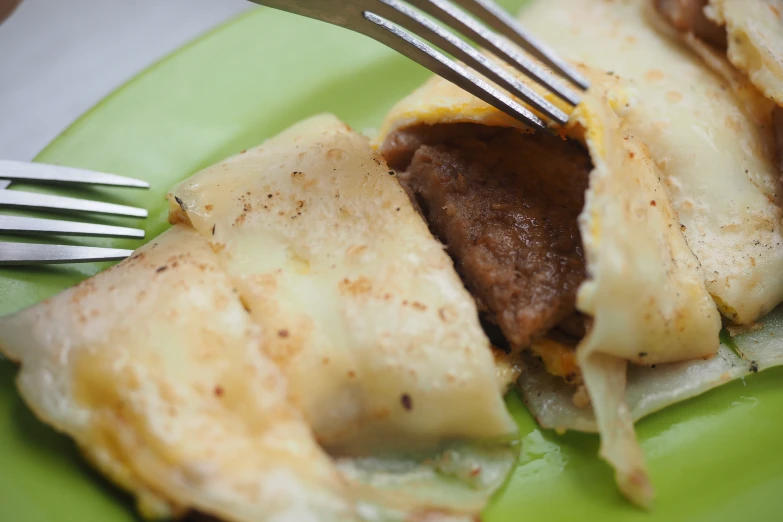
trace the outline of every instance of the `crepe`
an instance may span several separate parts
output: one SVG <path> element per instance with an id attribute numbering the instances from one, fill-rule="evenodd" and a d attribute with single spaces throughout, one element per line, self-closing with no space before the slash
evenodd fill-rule
<path id="1" fill-rule="evenodd" d="M 90 462 L 117 484 L 135 495 L 142 514 L 150 518 L 171 517 L 195 509 L 229 521 L 272 520 L 349 520 L 356 517 L 341 478 L 328 456 L 319 448 L 301 414 L 288 403 L 285 379 L 260 349 L 265 334 L 251 322 L 211 249 L 195 232 L 179 226 L 141 248 L 130 259 L 34 307 L 0 319 L 0 351 L 22 366 L 17 385 L 23 398 L 40 419 L 72 437 Z"/>
<path id="2" fill-rule="evenodd" d="M 532 30 L 547 28 L 545 37 L 555 50 L 567 58 L 614 74 L 630 84 L 635 91 L 622 117 L 632 132 L 644 142 L 661 171 L 664 184 L 689 246 L 701 263 L 707 287 L 724 315 L 735 323 L 751 324 L 774 308 L 783 298 L 783 241 L 780 200 L 782 192 L 771 127 L 759 125 L 759 120 L 746 101 L 732 92 L 731 86 L 717 75 L 677 37 L 669 37 L 657 28 L 651 1 L 594 2 L 589 0 L 554 0 L 534 2 L 521 13 L 522 22 Z"/>
<path id="3" fill-rule="evenodd" d="M 506 387 L 479 322 L 474 303 L 462 286 L 451 263 L 369 143 L 330 115 L 309 119 L 265 143 L 202 171 L 173 191 L 173 220 L 181 222 L 119 265 L 43 303 L 0 320 L 0 352 L 21 364 L 19 385 L 22 396 L 41 419 L 74 438 L 90 461 L 113 481 L 136 496 L 142 515 L 155 518 L 197 511 L 224 521 L 468 521 L 476 518 L 516 461 L 516 428 L 501 397 Z"/>
<path id="4" fill-rule="evenodd" d="M 760 92 L 779 106 L 783 106 L 783 0 L 655 0 L 655 6 L 666 22 L 687 40 L 696 39 L 712 49 L 717 54 L 721 54 L 749 80 Z"/>
<path id="5" fill-rule="evenodd" d="M 625 392 L 625 401 L 632 417 L 635 421 L 671 405 L 701 394 L 716 387 L 772 367 L 783 365 L 783 307 L 779 307 L 764 318 L 757 324 L 722 343 L 716 355 L 707 359 L 648 366 L 635 366 L 629 367 L 627 388 Z M 573 388 L 561 379 L 550 374 L 538 358 L 526 353 L 524 357 L 524 378 L 518 381 L 518 388 L 526 404 L 540 425 L 560 432 L 570 430 L 589 432 L 600 432 L 592 408 L 577 406 L 572 399 Z"/>
<path id="6" fill-rule="evenodd" d="M 706 290 L 697 260 L 688 248 L 659 179 L 660 174 L 645 147 L 631 132 L 611 107 L 622 113 L 629 92 L 612 77 L 585 69 L 595 86 L 573 113 L 565 134 L 584 143 L 593 164 L 584 206 L 578 221 L 584 248 L 587 278 L 578 291 L 575 308 L 592 319 L 587 334 L 576 349 L 576 358 L 597 417 L 602 440 L 602 454 L 616 469 L 619 488 L 635 502 L 648 506 L 653 495 L 641 453 L 634 436 L 631 417 L 624 399 L 627 361 L 646 364 L 694 359 L 714 354 L 718 348 L 719 313 Z M 434 78 L 393 108 L 381 133 L 380 149 L 393 165 L 404 170 L 414 156 L 412 149 L 440 143 L 449 126 L 511 127 L 533 140 L 530 130 L 441 79 Z M 471 127 L 477 139 L 485 131 Z"/>
<path id="7" fill-rule="evenodd" d="M 521 14 L 527 28 L 548 27 L 546 39 L 565 56 L 606 71 L 631 89 L 623 94 L 610 90 L 619 101 L 613 105 L 625 127 L 643 141 L 659 169 L 688 244 L 699 259 L 707 286 L 721 311 L 731 320 L 748 325 L 747 330 L 719 349 L 718 354 L 710 358 L 629 368 L 624 396 L 630 418 L 636 419 L 721 384 L 768 367 L 781 364 L 783 349 L 777 341 L 779 309 L 755 323 L 780 302 L 780 184 L 774 158 L 783 148 L 779 133 L 776 150 L 773 122 L 781 113 L 711 48 L 694 38 L 677 35 L 662 23 L 647 1 L 597 2 L 575 1 L 536 2 Z M 527 404 L 541 425 L 561 430 L 602 431 L 600 411 L 597 416 L 581 401 L 572 399 L 574 389 L 537 359 L 525 354 L 527 368 L 518 384 Z M 714 43 L 715 36 L 702 31 L 703 41 Z M 668 2 L 680 5 L 695 2 Z"/>
<path id="8" fill-rule="evenodd" d="M 446 439 L 503 437 L 515 431 L 496 383 L 494 364 L 489 344 L 478 321 L 475 305 L 454 271 L 451 262 L 415 211 L 381 157 L 372 152 L 366 139 L 354 133 L 329 115 L 308 120 L 262 145 L 196 174 L 171 191 L 173 220 L 188 222 L 211 242 L 254 320 L 272 334 L 264 349 L 287 376 L 293 399 L 305 414 L 320 442 L 334 451 L 363 454 L 369 446 L 373 449 L 436 445 Z M 324 376 L 314 382 L 314 373 Z"/>
<path id="9" fill-rule="evenodd" d="M 758 127 L 770 130 L 775 141 L 772 146 L 776 149 L 779 171 L 783 176 L 783 0 L 657 0 L 653 3 L 658 13 L 650 12 L 648 18 L 662 33 L 681 39 L 716 72 L 724 77 L 735 93 L 745 104 L 747 111 L 756 118 Z"/>

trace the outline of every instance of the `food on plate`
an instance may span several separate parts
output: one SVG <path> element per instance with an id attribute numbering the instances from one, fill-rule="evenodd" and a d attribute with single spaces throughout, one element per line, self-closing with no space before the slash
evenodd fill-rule
<path id="1" fill-rule="evenodd" d="M 90 462 L 117 484 L 135 495 L 141 513 L 150 518 L 170 517 L 194 509 L 228 520 L 257 520 L 261 516 L 306 520 L 317 516 L 336 521 L 349 518 L 352 508 L 345 495 L 346 487 L 326 454 L 320 449 L 300 413 L 289 402 L 285 378 L 261 349 L 265 334 L 247 315 L 216 255 L 197 233 L 185 227 L 175 227 L 143 247 L 122 263 L 40 304 L 0 320 L 0 346 L 5 355 L 22 365 L 17 384 L 24 400 L 43 421 L 72 437 Z"/>
<path id="2" fill-rule="evenodd" d="M 330 115 L 305 121 L 261 146 L 194 175 L 171 190 L 172 221 L 185 221 L 210 241 L 255 322 L 270 334 L 263 349 L 287 377 L 293 401 L 304 413 L 321 444 L 339 453 L 364 453 L 368 449 L 408 447 L 440 443 L 444 438 L 501 437 L 515 432 L 497 384 L 493 358 L 476 313 L 476 305 L 462 285 L 440 243 L 432 237 L 380 155 L 371 150 L 365 138 L 352 132 Z"/>
<path id="3" fill-rule="evenodd" d="M 21 364 L 19 387 L 23 397 L 41 419 L 74 438 L 89 460 L 113 481 L 136 496 L 141 512 L 150 517 L 177 515 L 193 510 L 227 521 L 274 520 L 473 520 L 504 480 L 516 457 L 516 428 L 503 402 L 504 387 L 474 305 L 445 254 L 369 142 L 330 115 L 307 120 L 265 143 L 195 175 L 172 192 L 174 226 L 124 262 L 47 301 L 0 320 L 0 351 Z"/>
<path id="4" fill-rule="evenodd" d="M 466 284 L 476 298 L 486 321 L 497 326 L 513 353 L 532 346 L 555 372 L 574 383 L 583 383 L 596 415 L 603 442 L 602 455 L 615 467 L 620 488 L 637 503 L 648 505 L 653 494 L 624 400 L 626 364 L 655 364 L 708 357 L 718 351 L 719 314 L 706 289 L 697 261 L 687 245 L 659 179 L 659 171 L 644 147 L 611 108 L 625 97 L 621 87 L 609 77 L 602 83 L 601 74 L 588 71 L 596 85 L 573 113 L 563 137 L 534 133 L 512 120 L 504 119 L 487 105 L 442 79 L 434 78 L 394 108 L 383 128 L 380 148 L 429 223 L 434 234 L 444 242 Z"/>
<path id="5" fill-rule="evenodd" d="M 441 79 L 433 79 L 391 110 L 377 143 L 431 229 L 445 244 L 467 288 L 474 294 L 485 322 L 524 364 L 518 387 L 542 427 L 600 432 L 603 455 L 615 469 L 620 490 L 640 505 L 650 504 L 652 492 L 631 422 L 647 414 L 764 367 L 780 364 L 783 348 L 764 336 L 752 352 L 750 331 L 732 339 L 741 356 L 718 342 L 719 318 L 714 305 L 734 324 L 752 325 L 783 300 L 783 252 L 779 176 L 771 104 L 753 87 L 716 74 L 668 27 L 663 28 L 649 1 L 601 2 L 565 1 L 535 2 L 521 14 L 526 27 L 555 27 L 557 34 L 545 36 L 560 53 L 576 61 L 593 83 L 559 137 L 535 133 Z M 697 28 L 705 39 L 720 45 L 722 33 L 697 15 L 690 2 L 659 2 L 672 24 Z"/>
<path id="6" fill-rule="evenodd" d="M 783 0 L 655 0 L 655 7 L 659 17 L 652 13 L 650 17 L 662 31 L 675 32 L 712 68 L 726 79 L 736 94 L 744 100 L 758 121 L 760 127 L 771 128 L 776 142 L 773 146 L 777 148 L 779 172 L 783 175 Z"/>
<path id="7" fill-rule="evenodd" d="M 23 398 L 40 419 L 72 437 L 90 462 L 134 497 L 144 517 L 176 517 L 195 512 L 224 521 L 385 521 L 474 520 L 505 480 L 517 457 L 516 427 L 502 397 L 514 383 L 541 427 L 600 433 L 602 457 L 614 468 L 618 487 L 632 502 L 649 507 L 654 493 L 632 423 L 644 416 L 726 382 L 783 363 L 783 224 L 780 0 L 711 0 L 537 0 L 522 13 L 528 28 L 547 28 L 546 38 L 592 82 L 565 126 L 550 133 L 536 132 L 440 78 L 433 78 L 391 110 L 374 145 L 329 114 L 309 118 L 256 147 L 209 167 L 172 188 L 168 197 L 171 228 L 118 265 L 38 305 L 0 319 L 0 352 L 21 365 L 18 384 Z M 720 337 L 722 312 L 730 335 Z"/>
<path id="8" fill-rule="evenodd" d="M 596 3 L 583 0 L 535 3 L 521 15 L 524 22 L 532 28 L 544 26 L 557 28 L 556 34 L 546 36 L 558 51 L 577 61 L 607 70 L 634 93 L 627 106 L 619 104 L 619 113 L 631 130 L 645 142 L 661 173 L 686 238 L 701 263 L 708 289 L 727 318 L 741 324 L 728 329 L 738 334 L 722 345 L 716 358 L 629 368 L 626 401 L 634 420 L 729 381 L 783 363 L 783 344 L 779 343 L 781 307 L 767 314 L 780 301 L 779 265 L 783 249 L 780 239 L 780 181 L 775 163 L 783 154 L 779 122 L 776 140 L 771 122 L 780 121 L 780 109 L 774 107 L 774 92 L 753 78 L 768 80 L 767 86 L 782 85 L 773 78 L 783 33 L 769 30 L 778 18 L 761 21 L 763 12 L 775 15 L 774 2 L 659 0 L 652 3 L 636 1 Z M 568 388 L 539 362 L 527 356 L 528 370 L 518 384 L 526 402 L 542 426 L 564 430 L 598 431 L 591 409 L 575 407 Z M 753 86 L 714 52 L 729 45 L 758 50 L 758 69 L 770 71 L 754 74 L 738 60 L 728 58 L 752 79 Z M 718 12 L 734 29 L 728 35 L 711 20 Z"/>
<path id="9" fill-rule="evenodd" d="M 589 0 L 534 1 L 521 13 L 522 22 L 533 30 L 547 27 L 546 39 L 559 53 L 572 60 L 610 73 L 629 86 L 628 107 L 620 107 L 623 120 L 631 131 L 645 144 L 661 172 L 663 183 L 689 246 L 700 262 L 708 290 L 725 316 L 733 322 L 749 325 L 773 309 L 783 298 L 783 213 L 779 202 L 783 194 L 771 125 L 761 125 L 753 106 L 737 94 L 676 36 L 661 30 L 653 4 L 650 0 L 631 0 L 612 2 L 596 2 Z"/>
<path id="10" fill-rule="evenodd" d="M 779 106 L 783 107 L 783 0 L 655 0 L 655 6 L 658 12 L 671 27 L 691 41 L 698 40 L 706 44 L 715 52 L 724 55 L 734 67 L 743 73 L 758 90 Z"/>

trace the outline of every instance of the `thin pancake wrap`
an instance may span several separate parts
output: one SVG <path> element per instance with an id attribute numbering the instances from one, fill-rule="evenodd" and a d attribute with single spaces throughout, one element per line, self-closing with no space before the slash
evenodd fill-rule
<path id="1" fill-rule="evenodd" d="M 339 473 L 315 441 L 301 414 L 289 402 L 284 376 L 260 349 L 264 334 L 250 320 L 208 244 L 192 230 L 178 226 L 143 247 L 122 263 L 36 306 L 0 319 L 0 351 L 22 366 L 17 383 L 22 396 L 38 417 L 73 438 L 87 458 L 114 482 L 136 496 L 141 513 L 150 518 L 172 517 L 193 509 L 233 522 L 261 520 L 320 520 L 339 521 L 355 519 L 353 507 Z"/>
<path id="2" fill-rule="evenodd" d="M 620 489 L 635 502 L 647 505 L 651 500 L 652 492 L 624 397 L 627 362 L 651 364 L 700 358 L 716 353 L 721 319 L 704 283 L 697 261 L 689 249 L 659 179 L 659 172 L 644 146 L 629 131 L 614 111 L 625 108 L 627 93 L 611 76 L 585 71 L 593 77 L 594 86 L 574 112 L 565 133 L 585 146 L 590 163 L 589 184 L 577 219 L 587 274 L 575 297 L 576 310 L 588 317 L 587 332 L 576 349 L 576 359 L 597 418 L 602 440 L 602 454 L 615 468 Z M 405 179 L 435 231 L 446 243 L 469 286 L 493 315 L 509 342 L 514 346 L 513 329 L 500 310 L 493 310 L 495 293 L 481 287 L 473 259 L 472 247 L 454 248 L 459 235 L 443 220 L 459 221 L 461 209 L 450 207 L 453 199 L 436 197 L 432 186 L 423 186 L 414 177 L 428 175 L 420 168 L 426 155 L 431 166 L 436 156 L 459 148 L 480 150 L 482 158 L 515 154 L 528 140 L 542 145 L 533 151 L 545 157 L 522 157 L 511 167 L 500 158 L 481 165 L 484 175 L 476 184 L 458 192 L 470 194 L 483 190 L 495 178 L 508 179 L 508 169 L 516 168 L 514 183 L 527 176 L 539 177 L 543 193 L 557 175 L 568 175 L 566 164 L 561 172 L 548 171 L 547 164 L 557 164 L 563 140 L 538 136 L 478 100 L 441 79 L 433 78 L 392 110 L 381 134 L 381 151 L 395 168 L 410 171 Z M 441 181 L 452 174 L 456 185 L 471 182 L 470 166 L 453 159 L 439 163 Z M 549 231 L 546 211 L 540 221 L 512 222 L 510 229 L 518 231 L 532 225 Z M 498 152 L 493 145 L 499 138 L 486 136 L 499 126 L 511 128 L 496 131 L 514 146 Z M 565 189 L 558 186 L 546 210 L 554 214 L 566 203 L 557 198 Z M 486 214 L 488 220 L 501 220 L 518 210 L 500 206 L 500 214 Z M 472 243 L 481 242 L 498 251 L 491 239 L 473 236 Z M 522 189 L 516 194 L 528 204 L 534 204 L 531 194 Z M 466 234 L 472 233 L 481 226 L 474 220 Z M 500 193 L 517 190 L 511 181 Z M 579 165 L 578 153 L 569 148 L 568 153 L 577 155 L 571 165 Z M 546 333 L 540 329 L 532 337 L 535 346 L 536 336 Z M 480 202 L 494 209 L 496 203 Z M 463 133 L 454 139 L 450 132 Z M 486 270 L 498 270 L 497 263 Z M 540 270 L 530 276 L 534 281 Z M 556 228 L 551 236 L 562 233 Z"/>
<path id="3" fill-rule="evenodd" d="M 171 190 L 172 220 L 188 222 L 211 242 L 255 321 L 270 334 L 264 349 L 286 374 L 293 398 L 302 409 L 321 443 L 337 453 L 365 454 L 370 450 L 428 447 L 449 440 L 504 437 L 516 432 L 495 380 L 494 359 L 478 320 L 474 302 L 462 286 L 450 260 L 415 211 L 380 156 L 371 149 L 367 139 L 353 132 L 332 116 L 324 115 L 304 121 L 265 143 L 194 175 Z"/>
<path id="4" fill-rule="evenodd" d="M 725 78 L 738 97 L 745 102 L 746 108 L 756 118 L 760 129 L 772 129 L 776 143 L 779 171 L 783 176 L 783 0 L 655 0 L 654 4 L 657 14 L 648 12 L 650 21 L 661 31 L 680 38 L 714 70 Z"/>
<path id="5" fill-rule="evenodd" d="M 192 509 L 229 522 L 389 521 L 473 521 L 504 481 L 516 458 L 516 427 L 505 407 L 493 353 L 479 323 L 475 306 L 447 257 L 368 140 L 329 115 L 307 120 L 265 143 L 200 172 L 174 190 L 172 219 L 181 222 L 115 267 L 43 303 L 0 320 L 0 352 L 21 364 L 19 387 L 24 398 L 42 420 L 73 437 L 97 468 L 137 497 L 143 515 L 168 518 Z"/>
<path id="6" fill-rule="evenodd" d="M 630 0 L 607 2 L 587 0 L 540 0 L 533 3 L 522 12 L 522 22 L 534 31 L 541 27 L 543 37 L 565 57 L 614 74 L 627 81 L 636 92 L 622 118 L 630 130 L 645 143 L 662 174 L 662 179 L 689 245 L 701 264 L 708 289 L 723 314 L 734 322 L 749 325 L 773 309 L 783 298 L 783 215 L 779 203 L 783 195 L 771 126 L 759 124 L 758 116 L 721 76 L 715 73 L 677 37 L 669 37 L 656 27 L 651 0 Z"/>
<path id="7" fill-rule="evenodd" d="M 716 51 L 724 54 L 732 65 L 742 72 L 759 91 L 779 105 L 783 107 L 783 0 L 654 0 L 654 6 L 672 28 L 683 35 L 695 37 Z"/>

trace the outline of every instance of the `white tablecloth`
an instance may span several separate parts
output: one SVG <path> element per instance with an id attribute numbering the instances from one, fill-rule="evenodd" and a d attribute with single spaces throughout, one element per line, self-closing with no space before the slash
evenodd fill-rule
<path id="1" fill-rule="evenodd" d="M 146 67 L 193 38 L 252 5 L 244 0 L 24 0 L 18 10 L 0 26 L 0 159 L 30 160 L 73 121 L 111 91 Z"/>

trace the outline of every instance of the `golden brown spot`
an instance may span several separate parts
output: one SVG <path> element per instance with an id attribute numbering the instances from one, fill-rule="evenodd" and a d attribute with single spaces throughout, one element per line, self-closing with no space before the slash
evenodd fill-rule
<path id="1" fill-rule="evenodd" d="M 676 103 L 680 102 L 683 98 L 683 96 L 680 92 L 676 91 L 668 91 L 666 95 L 667 100 L 672 103 Z"/>
<path id="2" fill-rule="evenodd" d="M 278 330 L 277 334 L 279 338 L 285 338 L 289 337 L 289 331 L 286 329 L 282 329 Z"/>
<path id="3" fill-rule="evenodd" d="M 356 372 L 352 370 L 349 370 L 347 373 L 348 378 L 350 378 L 352 379 L 356 377 Z"/>
<path id="4" fill-rule="evenodd" d="M 412 303 L 412 307 L 417 310 L 421 311 L 425 311 L 427 308 L 427 306 L 422 303 L 415 301 Z"/>
<path id="5" fill-rule="evenodd" d="M 655 207 L 657 204 L 655 200 L 651 200 L 650 203 L 651 206 Z"/>
<path id="6" fill-rule="evenodd" d="M 205 204 L 205 210 L 208 211 L 212 211 L 214 208 L 215 207 L 211 204 L 207 204 L 206 206 Z"/>
<path id="7" fill-rule="evenodd" d="M 665 78 L 665 74 L 661 71 L 656 69 L 652 69 L 645 74 L 645 78 L 649 81 L 654 82 L 662 80 Z"/>
<path id="8" fill-rule="evenodd" d="M 222 397 L 224 394 L 224 389 L 219 385 L 218 385 L 214 388 L 214 392 L 215 396 L 220 397 Z"/>
<path id="9" fill-rule="evenodd" d="M 340 285 L 340 292 L 357 296 L 363 294 L 369 293 L 371 291 L 372 287 L 370 280 L 363 276 L 360 276 L 353 281 L 348 278 L 344 278 Z"/>

